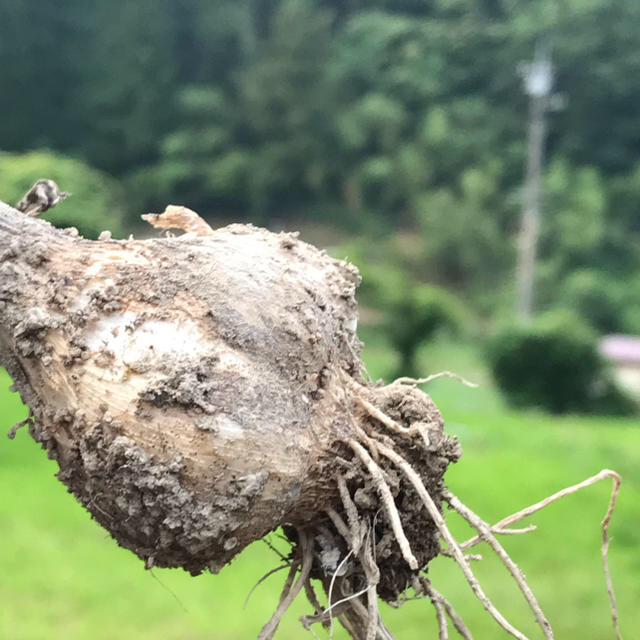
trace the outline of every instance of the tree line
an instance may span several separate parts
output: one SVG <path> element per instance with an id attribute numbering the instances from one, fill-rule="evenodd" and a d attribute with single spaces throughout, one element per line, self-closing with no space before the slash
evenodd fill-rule
<path id="1" fill-rule="evenodd" d="M 396 270 L 412 281 L 437 283 L 472 300 L 481 313 L 511 308 L 515 237 L 519 222 L 522 178 L 526 144 L 527 101 L 516 65 L 532 57 L 536 42 L 544 37 L 552 46 L 557 88 L 569 97 L 566 109 L 550 116 L 536 303 L 542 308 L 571 304 L 600 331 L 640 331 L 640 217 L 640 129 L 637 120 L 640 96 L 640 4 L 635 0 L 535 0 L 153 0 L 100 2 L 96 0 L 5 0 L 0 7 L 0 91 L 5 101 L 0 126 L 0 150 L 10 153 L 47 148 L 73 157 L 119 180 L 131 211 L 154 210 L 168 202 L 182 202 L 212 217 L 246 219 L 268 225 L 284 219 L 319 220 L 365 238 L 352 249 L 369 265 L 385 260 L 385 274 Z"/>

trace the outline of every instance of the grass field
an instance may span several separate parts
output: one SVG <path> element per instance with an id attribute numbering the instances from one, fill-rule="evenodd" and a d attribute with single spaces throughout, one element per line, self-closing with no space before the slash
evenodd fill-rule
<path id="1" fill-rule="evenodd" d="M 194 578 L 179 570 L 145 571 L 141 561 L 116 545 L 106 532 L 96 525 L 54 477 L 56 467 L 22 429 L 13 442 L 0 438 L 0 639 L 15 640 L 234 640 L 254 638 L 275 607 L 284 575 L 277 574 L 258 587 L 244 611 L 243 602 L 253 583 L 277 562 L 276 556 L 262 543 L 255 543 L 217 576 L 206 575 Z M 421 358 L 426 372 L 452 368 L 483 385 L 471 390 L 451 380 L 437 380 L 428 389 L 444 413 L 449 431 L 459 436 L 465 450 L 462 460 L 448 471 L 447 481 L 454 493 L 485 518 L 494 521 L 569 484 L 575 483 L 607 466 L 623 474 L 623 488 L 612 526 L 611 568 L 617 592 L 623 636 L 631 640 L 640 626 L 640 427 L 637 420 L 582 417 L 550 417 L 544 414 L 513 412 L 504 407 L 472 349 L 439 344 L 424 350 Z M 557 503 L 531 519 L 538 531 L 502 541 L 523 569 L 560 640 L 597 640 L 613 638 L 600 560 L 600 522 L 607 506 L 611 486 L 606 482 Z M 455 604 L 478 640 L 506 638 L 482 610 L 450 560 L 438 559 L 430 569 L 434 583 Z M 484 561 L 474 565 L 488 592 L 509 619 L 534 638 L 542 637 L 506 572 L 483 547 Z M 411 601 L 398 610 L 382 607 L 388 624 L 400 640 L 437 639 L 433 610 L 426 601 Z M 0 428 L 5 431 L 26 414 L 17 396 L 6 391 L 10 379 L 0 372 Z M 365 351 L 365 359 L 374 378 L 392 370 L 394 353 L 372 336 Z M 301 629 L 296 617 L 308 611 L 301 600 L 285 617 L 277 638 L 312 638 Z M 448 522 L 460 537 L 468 531 L 451 514 Z M 347 637 L 338 627 L 334 638 Z"/>

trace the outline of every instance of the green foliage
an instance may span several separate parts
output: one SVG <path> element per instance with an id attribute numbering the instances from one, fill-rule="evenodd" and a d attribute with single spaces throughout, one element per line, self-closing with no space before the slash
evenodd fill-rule
<path id="1" fill-rule="evenodd" d="M 461 331 L 465 323 L 465 310 L 461 302 L 454 296 L 443 289 L 430 285 L 408 283 L 387 309 L 386 330 L 391 343 L 401 357 L 396 376 L 406 376 L 419 377 L 421 374 L 417 367 L 416 357 L 420 346 L 442 332 L 457 333 Z"/>
<path id="2" fill-rule="evenodd" d="M 510 401 L 517 406 L 535 406 L 554 413 L 598 411 L 616 413 L 633 411 L 633 405 L 616 390 L 607 375 L 597 350 L 596 334 L 585 322 L 572 313 L 555 311 L 543 315 L 528 323 L 515 323 L 507 325 L 497 332 L 490 344 L 488 355 L 495 380 Z"/>
<path id="3" fill-rule="evenodd" d="M 122 194 L 115 180 L 104 173 L 94 169 L 75 159 L 45 151 L 40 151 L 23 154 L 0 153 L 0 199 L 14 205 L 39 178 L 53 179 L 62 190 L 69 192 L 71 196 L 42 216 L 58 227 L 76 227 L 84 237 L 96 238 L 102 230 L 109 229 L 116 238 L 123 233 L 123 201 Z"/>
<path id="4" fill-rule="evenodd" d="M 347 3 L 334 0 L 182 0 L 40 3 L 7 0 L 0 5 L 0 86 L 9 103 L 0 122 L 0 150 L 22 152 L 45 147 L 79 158 L 122 179 L 132 210 L 161 210 L 169 202 L 186 204 L 211 217 L 243 219 L 274 226 L 291 219 L 335 225 L 345 232 L 372 236 L 399 229 L 419 234 L 423 249 L 409 257 L 388 255 L 390 265 L 413 279 L 452 288 L 486 316 L 498 314 L 513 276 L 526 142 L 527 101 L 516 68 L 519 61 L 531 59 L 535 43 L 545 37 L 552 46 L 557 90 L 569 96 L 565 110 L 549 114 L 536 303 L 539 309 L 572 306 L 599 330 L 639 330 L 637 295 L 621 295 L 572 272 L 597 269 L 604 283 L 631 282 L 640 268 L 640 167 L 637 159 L 640 137 L 634 99 L 640 92 L 640 4 L 635 0 L 583 0 L 497 3 L 456 0 L 361 0 Z"/>
<path id="5" fill-rule="evenodd" d="M 495 179 L 489 171 L 470 168 L 463 172 L 455 189 L 440 188 L 422 193 L 415 198 L 416 216 L 423 243 L 427 271 L 441 282 L 462 290 L 477 291 L 486 297 L 488 289 L 494 288 L 505 267 L 513 261 L 509 245 L 496 250 L 501 244 L 501 227 L 499 219 L 492 208 L 492 200 L 497 196 Z"/>
<path id="6" fill-rule="evenodd" d="M 625 297 L 626 284 L 622 284 L 594 268 L 574 271 L 568 277 L 562 288 L 562 299 L 567 308 L 574 310 L 601 334 L 620 332 L 628 330 L 624 319 Z"/>
<path id="7" fill-rule="evenodd" d="M 458 297 L 441 287 L 419 281 L 398 259 L 398 253 L 409 254 L 411 249 L 405 239 L 389 237 L 373 242 L 344 245 L 332 253 L 339 257 L 345 256 L 359 268 L 362 278 L 362 282 L 358 291 L 358 297 L 366 331 L 373 328 L 387 340 L 398 360 L 393 372 L 394 376 L 421 377 L 416 359 L 421 346 L 442 335 L 463 336 L 472 323 L 469 311 Z"/>
<path id="8" fill-rule="evenodd" d="M 606 198 L 601 177 L 595 168 L 588 167 L 572 168 L 565 159 L 555 159 L 548 169 L 545 183 L 546 197 L 544 221 L 541 237 L 541 249 L 542 257 L 550 256 L 561 260 L 565 269 L 589 261 L 603 241 L 606 232 L 605 215 Z"/>
<path id="9" fill-rule="evenodd" d="M 206 214 L 207 207 L 214 203 L 221 207 L 229 203 L 238 192 L 246 191 L 252 160 L 249 154 L 234 144 L 234 116 L 225 94 L 220 90 L 203 85 L 185 87 L 177 96 L 177 111 L 185 126 L 166 135 L 159 144 L 161 159 L 157 164 L 144 167 L 135 172 L 129 179 L 129 191 L 141 195 L 139 208 L 156 209 L 171 201 L 182 203 Z"/>

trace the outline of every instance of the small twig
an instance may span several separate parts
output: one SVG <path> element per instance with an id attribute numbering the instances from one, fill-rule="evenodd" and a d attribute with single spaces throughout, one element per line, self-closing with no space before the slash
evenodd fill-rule
<path id="1" fill-rule="evenodd" d="M 490 525 L 482 520 L 453 494 L 449 490 L 445 489 L 442 496 L 450 505 L 456 511 L 468 522 L 479 531 L 480 536 L 492 547 L 500 559 L 510 572 L 523 594 L 544 634 L 545 638 L 552 640 L 554 636 L 552 629 L 531 589 L 526 581 L 524 574 L 518 566 L 511 558 L 492 532 Z"/>
<path id="2" fill-rule="evenodd" d="M 48 210 L 69 196 L 69 193 L 60 191 L 59 187 L 53 180 L 47 179 L 41 179 L 36 182 L 15 206 L 16 209 L 24 213 L 28 216 L 35 217 Z"/>
<path id="3" fill-rule="evenodd" d="M 141 218 L 156 228 L 165 229 L 179 229 L 189 233 L 193 233 L 199 236 L 214 236 L 215 232 L 206 221 L 195 212 L 183 206 L 173 205 L 168 205 L 163 213 L 159 214 L 152 213 L 141 215 Z"/>
<path id="4" fill-rule="evenodd" d="M 394 533 L 401 550 L 403 556 L 410 568 L 414 570 L 418 568 L 418 562 L 412 552 L 407 538 L 404 532 L 398 511 L 396 507 L 389 487 L 385 481 L 382 472 L 361 444 L 350 439 L 348 443 L 367 468 L 384 505 Z M 381 451 L 383 445 L 377 444 Z"/>
<path id="5" fill-rule="evenodd" d="M 436 379 L 443 377 L 449 377 L 455 379 L 464 385 L 472 388 L 476 388 L 480 385 L 470 382 L 461 376 L 450 371 L 444 371 L 422 378 L 401 377 L 395 380 L 391 383 L 392 385 L 399 384 L 410 385 L 414 386 L 428 383 Z"/>

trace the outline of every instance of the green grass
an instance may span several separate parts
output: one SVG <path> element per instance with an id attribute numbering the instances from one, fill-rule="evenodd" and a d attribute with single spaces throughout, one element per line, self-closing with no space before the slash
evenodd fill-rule
<path id="1" fill-rule="evenodd" d="M 218 575 L 194 578 L 179 570 L 144 571 L 142 562 L 116 545 L 54 478 L 56 467 L 22 429 L 13 442 L 0 438 L 0 636 L 9 640 L 230 640 L 254 638 L 275 607 L 284 575 L 275 575 L 258 587 L 245 610 L 242 602 L 255 581 L 278 561 L 262 542 L 254 544 Z M 482 384 L 481 389 L 469 389 L 450 379 L 437 380 L 427 388 L 444 413 L 449 431 L 459 436 L 464 450 L 462 461 L 448 470 L 447 481 L 452 490 L 483 517 L 493 521 L 569 484 L 573 484 L 607 466 L 623 474 L 623 488 L 612 526 L 611 568 L 618 597 L 623 634 L 632 639 L 640 625 L 640 441 L 638 421 L 574 416 L 558 418 L 536 413 L 513 412 L 504 406 L 473 349 L 443 343 L 423 350 L 420 357 L 426 373 L 450 368 Z M 606 482 L 567 498 L 532 518 L 538 531 L 502 540 L 526 574 L 559 639 L 599 640 L 613 637 L 599 555 L 600 521 L 606 509 L 610 488 Z M 436 586 L 451 599 L 478 638 L 492 640 L 506 637 L 482 610 L 451 561 L 439 558 L 429 570 Z M 474 566 L 488 592 L 509 619 L 535 638 L 540 637 L 522 600 L 504 570 L 483 547 L 484 561 Z M 437 638 L 433 613 L 426 601 L 413 601 L 396 610 L 383 606 L 383 614 L 399 639 Z M 365 358 L 373 376 L 384 375 L 394 366 L 392 350 L 374 335 L 367 335 Z M 16 395 L 0 390 L 2 428 L 7 429 L 26 414 Z M 284 619 L 277 638 L 306 638 L 296 618 L 309 610 L 301 599 Z M 450 514 L 449 523 L 461 538 L 468 530 Z M 10 380 L 0 373 L 0 388 L 7 389 Z M 335 638 L 346 638 L 337 628 Z"/>

